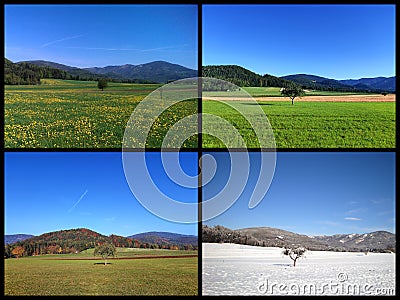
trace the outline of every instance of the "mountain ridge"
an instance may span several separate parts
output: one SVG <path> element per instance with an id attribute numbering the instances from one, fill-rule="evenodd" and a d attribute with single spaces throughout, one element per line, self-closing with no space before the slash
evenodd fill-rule
<path id="1" fill-rule="evenodd" d="M 268 74 L 261 75 L 254 72 L 241 66 L 235 65 L 208 65 L 206 66 L 202 66 L 202 76 L 216 78 L 228 81 L 240 86 L 248 86 L 261 87 L 265 86 L 284 87 L 288 82 L 302 86 L 303 89 L 311 89 L 332 91 L 355 92 L 371 92 L 375 93 L 392 92 L 396 92 L 395 82 L 397 77 L 381 77 L 383 76 L 368 78 L 338 80 L 320 76 L 308 74 L 296 74 L 281 76 L 279 77 Z"/>
<path id="2" fill-rule="evenodd" d="M 33 236 L 10 244 L 5 243 L 5 257 L 11 257 L 13 249 L 19 246 L 24 248 L 24 255 L 28 256 L 44 254 L 77 253 L 87 249 L 96 247 L 96 246 L 106 242 L 111 243 L 116 247 L 139 248 L 186 250 L 198 248 L 198 240 L 196 236 L 193 236 L 188 239 L 184 235 L 167 232 L 162 233 L 171 238 L 162 238 L 155 236 L 161 232 L 152 232 L 151 236 L 153 240 L 146 240 L 147 234 L 142 232 L 142 236 L 137 238 L 135 237 L 130 238 L 113 234 L 107 236 L 86 228 L 70 229 L 47 232 L 37 236 Z M 11 237 L 9 235 L 5 235 L 5 241 Z M 183 238 L 178 238 L 183 236 Z"/>
<path id="3" fill-rule="evenodd" d="M 378 92 L 395 92 L 396 89 L 395 84 L 396 78 L 395 76 L 389 77 L 381 77 L 383 76 L 368 78 L 338 80 L 315 75 L 307 74 L 293 74 L 280 77 L 300 84 L 303 88 L 310 89 L 333 90 L 349 91 L 353 90 L 355 91 Z"/>
<path id="4" fill-rule="evenodd" d="M 157 83 L 163 83 L 191 77 L 197 77 L 197 71 L 180 65 L 161 60 L 135 65 L 131 64 L 117 65 L 111 65 L 103 67 L 96 67 L 82 68 L 74 67 L 54 62 L 43 60 L 33 60 L 29 61 L 18 62 L 15 64 L 27 63 L 39 66 L 46 66 L 65 71 L 74 76 L 79 76 L 87 78 L 108 77 L 117 80 L 139 80 Z"/>
<path id="5" fill-rule="evenodd" d="M 319 236 L 309 237 L 309 236 L 271 227 L 254 227 L 238 229 L 233 230 L 219 225 L 213 227 L 209 227 L 203 224 L 202 233 L 202 242 L 229 242 L 256 246 L 277 247 L 305 247 L 310 250 L 335 251 L 365 251 L 382 252 L 395 251 L 396 247 L 396 239 L 395 234 L 385 231 L 377 231 L 369 233 L 357 234 L 339 234 L 328 236 Z"/>

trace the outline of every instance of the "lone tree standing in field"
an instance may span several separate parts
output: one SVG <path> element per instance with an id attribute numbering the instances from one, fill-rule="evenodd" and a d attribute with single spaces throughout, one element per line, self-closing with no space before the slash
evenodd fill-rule
<path id="1" fill-rule="evenodd" d="M 107 263 L 107 257 L 111 256 L 114 257 L 115 257 L 116 253 L 116 249 L 114 245 L 109 243 L 103 243 L 95 248 L 94 252 L 94 256 L 98 255 L 102 256 L 102 257 L 105 261 L 104 265 L 108 264 Z"/>
<path id="2" fill-rule="evenodd" d="M 107 86 L 107 80 L 104 78 L 99 78 L 98 81 L 98 88 L 102 90 L 103 92 L 104 88 L 108 87 Z"/>
<path id="3" fill-rule="evenodd" d="M 284 87 L 281 90 L 281 94 L 290 98 L 292 102 L 292 106 L 294 104 L 294 100 L 296 97 L 300 97 L 304 95 L 304 90 L 298 85 L 291 84 Z"/>
<path id="4" fill-rule="evenodd" d="M 293 261 L 293 266 L 295 267 L 297 259 L 303 256 L 306 251 L 306 249 L 302 247 L 299 247 L 294 249 L 285 247 L 284 251 L 283 249 L 283 254 L 289 256 Z"/>

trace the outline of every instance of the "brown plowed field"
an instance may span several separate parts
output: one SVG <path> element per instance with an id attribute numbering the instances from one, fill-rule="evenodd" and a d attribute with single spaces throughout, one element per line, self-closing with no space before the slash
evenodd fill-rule
<path id="1" fill-rule="evenodd" d="M 149 255 L 145 256 L 126 257 L 114 258 L 107 258 L 107 260 L 114 260 L 112 259 L 119 260 L 140 259 L 147 259 L 166 258 L 183 258 L 196 257 L 199 255 Z M 44 258 L 47 260 L 104 260 L 101 258 L 92 258 L 88 257 L 84 258 L 84 257 L 79 258 L 75 258 L 71 257 L 73 258 Z"/>
<path id="2" fill-rule="evenodd" d="M 391 94 L 386 96 L 380 95 L 355 95 L 333 96 L 305 96 L 300 98 L 296 98 L 294 102 L 396 102 L 396 94 Z M 205 100 L 221 100 L 226 101 L 230 100 L 245 101 L 249 99 L 245 97 L 204 97 Z M 290 101 L 290 98 L 280 97 L 253 97 L 257 101 Z"/>

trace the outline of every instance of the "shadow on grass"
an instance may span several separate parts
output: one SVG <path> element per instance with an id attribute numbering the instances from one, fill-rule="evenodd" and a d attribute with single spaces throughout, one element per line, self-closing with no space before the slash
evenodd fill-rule
<path id="1" fill-rule="evenodd" d="M 292 265 L 290 264 L 272 264 L 275 266 L 282 266 L 289 267 Z"/>
<path id="2" fill-rule="evenodd" d="M 101 265 L 105 266 L 104 262 L 99 263 L 101 262 L 97 263 L 94 263 L 94 265 Z M 112 263 L 107 262 L 106 266 L 107 265 L 112 265 Z"/>

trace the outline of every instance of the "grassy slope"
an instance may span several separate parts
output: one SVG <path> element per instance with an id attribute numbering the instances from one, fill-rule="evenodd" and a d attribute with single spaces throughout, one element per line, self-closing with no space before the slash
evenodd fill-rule
<path id="1" fill-rule="evenodd" d="M 120 260 L 116 259 L 110 260 L 108 265 L 104 266 L 101 260 L 49 260 L 49 258 L 69 258 L 74 257 L 85 258 L 92 258 L 92 249 L 84 253 L 76 255 L 72 254 L 64 255 L 48 255 L 5 260 L 5 282 L 5 295 L 198 295 L 198 257 L 180 258 L 167 258 Z M 189 254 L 198 254 L 194 251 L 154 250 L 135 249 L 131 251 L 126 249 L 117 256 L 124 257 L 134 256 L 139 253 L 143 255 L 154 255 L 155 251 L 158 255 L 174 254 L 182 255 Z"/>
<path id="2" fill-rule="evenodd" d="M 160 85 L 150 84 L 131 84 L 109 83 L 109 87 L 103 91 L 98 90 L 96 82 L 82 81 L 65 81 L 52 79 L 39 86 L 5 86 L 5 148 L 57 148 L 61 147 L 66 148 L 74 147 L 79 148 L 120 148 L 127 121 L 138 103 L 147 95 Z M 147 147 L 161 147 L 162 139 L 169 127 L 173 125 L 175 120 L 197 112 L 197 100 L 191 100 L 183 103 L 181 102 L 169 108 L 163 112 L 155 123 L 147 141 Z M 196 147 L 197 143 L 195 137 L 185 142 L 184 147 Z"/>
<path id="3" fill-rule="evenodd" d="M 395 147 L 395 103 L 369 103 L 365 102 L 349 103 L 327 102 L 299 102 L 293 105 L 287 102 L 260 102 L 261 107 L 266 114 L 273 129 L 277 148 L 334 148 L 339 147 L 360 148 Z M 258 147 L 254 142 L 254 135 L 240 116 L 224 105 L 213 101 L 203 101 L 203 112 L 216 114 L 234 123 L 247 142 L 247 147 Z M 205 135 L 203 139 L 203 147 L 224 147 L 217 140 Z M 226 131 L 220 134 L 227 135 Z M 247 105 L 244 103 L 244 110 Z"/>

